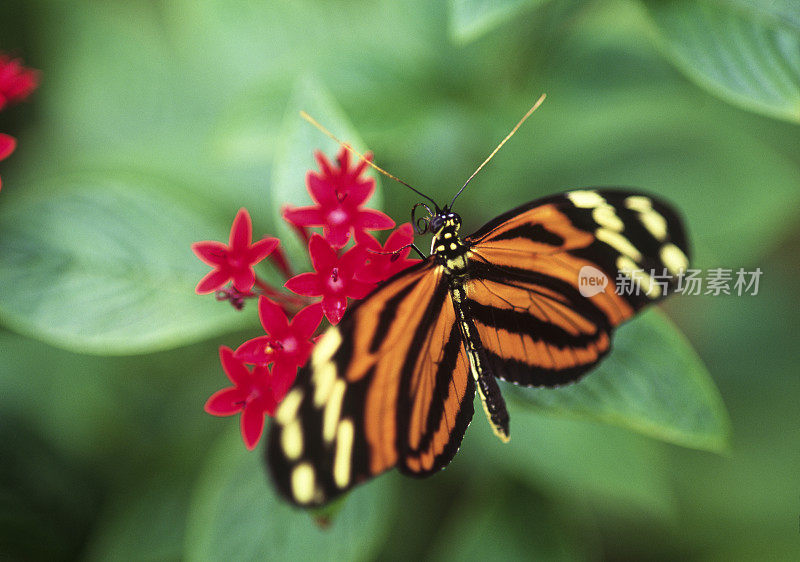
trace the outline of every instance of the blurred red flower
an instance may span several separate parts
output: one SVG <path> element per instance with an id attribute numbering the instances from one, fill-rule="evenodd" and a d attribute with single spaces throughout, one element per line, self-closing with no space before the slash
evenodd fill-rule
<path id="1" fill-rule="evenodd" d="M 278 403 L 283 399 L 288 387 L 281 393 L 276 389 L 272 374 L 266 366 L 256 365 L 252 371 L 241 361 L 235 357 L 233 351 L 224 345 L 220 350 L 220 359 L 225 373 L 234 386 L 222 389 L 213 394 L 207 401 L 204 408 L 207 413 L 218 416 L 229 416 L 241 412 L 240 424 L 242 437 L 248 450 L 254 449 L 262 434 L 266 415 L 273 416 Z"/>
<path id="2" fill-rule="evenodd" d="M 39 82 L 39 73 L 35 70 L 23 66 L 20 59 L 12 59 L 8 55 L 0 54 L 0 110 L 10 103 L 18 102 L 23 100 L 35 90 Z"/>
<path id="3" fill-rule="evenodd" d="M 5 159 L 12 154 L 16 147 L 16 139 L 12 136 L 0 133 L 0 161 Z M 2 188 L 2 181 L 0 178 L 0 188 Z"/>
<path id="4" fill-rule="evenodd" d="M 264 259 L 278 246 L 279 242 L 278 238 L 264 238 L 251 245 L 252 225 L 249 213 L 242 207 L 233 221 L 228 246 L 221 242 L 209 241 L 199 242 L 192 244 L 192 249 L 199 259 L 215 268 L 201 280 L 195 288 L 196 294 L 207 294 L 219 289 L 232 280 L 235 290 L 244 293 L 250 291 L 255 283 L 256 278 L 253 266 Z"/>
<path id="5" fill-rule="evenodd" d="M 247 363 L 265 365 L 274 361 L 273 371 L 274 386 L 280 394 L 284 394 L 294 381 L 297 369 L 306 363 L 313 347 L 311 338 L 322 320 L 323 315 L 321 303 L 312 304 L 299 311 L 290 323 L 282 307 L 262 295 L 259 299 L 259 318 L 267 335 L 254 338 L 243 343 L 234 353 L 237 358 Z"/>
<path id="6" fill-rule="evenodd" d="M 347 298 L 361 299 L 371 292 L 375 284 L 361 281 L 356 278 L 356 273 L 364 265 L 364 250 L 357 245 L 340 256 L 327 240 L 316 234 L 309 241 L 309 251 L 314 272 L 301 273 L 285 282 L 285 287 L 299 295 L 308 296 L 321 296 L 324 314 L 332 324 L 337 324 L 341 319 L 347 307 Z"/>
<path id="7" fill-rule="evenodd" d="M 388 238 L 383 246 L 372 236 L 367 233 L 357 234 L 356 238 L 358 245 L 364 249 L 365 263 L 356 273 L 357 279 L 369 283 L 379 283 L 412 265 L 421 261 L 417 259 L 407 259 L 414 236 L 412 227 L 410 223 L 405 223 L 396 229 Z"/>
<path id="8" fill-rule="evenodd" d="M 334 248 L 343 248 L 350 239 L 351 231 L 357 234 L 366 230 L 384 230 L 394 227 L 395 223 L 388 215 L 376 210 L 361 207 L 371 196 L 375 187 L 375 181 L 371 178 L 361 176 L 366 167 L 366 162 L 359 162 L 355 168 L 350 169 L 350 153 L 343 147 L 337 156 L 338 168 L 333 166 L 322 153 L 316 151 L 315 155 L 320 167 L 320 172 L 310 171 L 306 178 L 307 187 L 315 203 L 314 206 L 294 208 L 289 207 L 284 210 L 284 219 L 298 227 L 323 227 L 323 235 Z"/>

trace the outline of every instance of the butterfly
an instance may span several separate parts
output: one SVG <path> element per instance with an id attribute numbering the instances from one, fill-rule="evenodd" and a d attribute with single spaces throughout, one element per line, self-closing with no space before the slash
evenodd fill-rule
<path id="1" fill-rule="evenodd" d="M 505 442 L 509 437 L 509 416 L 496 378 L 520 385 L 554 387 L 574 382 L 594 367 L 610 350 L 613 329 L 672 289 L 689 263 L 686 235 L 678 215 L 666 202 L 638 192 L 606 189 L 587 189 L 568 192 L 527 203 L 494 219 L 462 240 L 459 235 L 460 217 L 447 207 L 431 215 L 432 251 L 428 258 L 392 277 L 349 311 L 339 325 L 329 328 L 316 345 L 311 358 L 277 411 L 268 440 L 267 461 L 278 490 L 293 503 L 303 506 L 323 505 L 361 482 L 394 467 L 411 476 L 428 476 L 446 466 L 456 453 L 473 414 L 473 398 L 477 391 L 494 432 Z M 638 290 L 619 295 L 613 285 L 618 278 L 634 281 Z M 591 291 L 581 280 L 598 279 Z"/>
<path id="2" fill-rule="evenodd" d="M 338 325 L 329 328 L 317 342 L 311 356 L 277 410 L 268 436 L 266 462 L 278 491 L 293 504 L 305 507 L 324 505 L 357 485 L 396 466 L 404 475 L 428 477 L 448 465 L 456 453 L 473 415 L 473 399 L 477 392 L 494 433 L 504 442 L 510 438 L 510 419 L 497 379 L 528 387 L 556 387 L 577 381 L 610 352 L 613 329 L 647 305 L 674 291 L 689 263 L 687 238 L 679 216 L 666 202 L 642 193 L 616 189 L 580 189 L 536 200 L 500 215 L 469 236 L 460 238 L 461 219 L 451 208 L 465 187 L 544 99 L 544 94 L 444 207 L 347 147 L 371 166 L 431 201 L 422 231 L 432 232 L 431 255 L 380 284 L 370 295 L 352 305 Z M 303 112 L 302 116 L 344 147 L 343 143 Z M 618 281 L 624 281 L 629 290 L 615 290 Z"/>

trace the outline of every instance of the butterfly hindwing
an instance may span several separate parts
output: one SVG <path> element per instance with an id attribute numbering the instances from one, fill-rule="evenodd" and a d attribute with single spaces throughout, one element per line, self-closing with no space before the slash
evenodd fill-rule
<path id="1" fill-rule="evenodd" d="M 533 202 L 498 217 L 466 239 L 471 248 L 470 278 L 466 285 L 469 308 L 495 376 L 526 386 L 556 386 L 573 381 L 588 371 L 609 351 L 612 330 L 643 306 L 660 298 L 675 288 L 678 276 L 688 263 L 686 238 L 678 216 L 665 203 L 639 193 L 616 190 L 579 190 Z M 606 277 L 607 287 L 587 296 L 580 291 L 584 271 L 599 273 Z M 630 294 L 616 294 L 615 284 L 619 276 L 627 276 L 640 286 Z"/>
<path id="2" fill-rule="evenodd" d="M 457 450 L 473 412 L 474 381 L 470 375 L 446 281 L 430 259 L 395 276 L 366 299 L 355 304 L 338 326 L 330 328 L 316 345 L 309 364 L 299 372 L 297 382 L 278 409 L 269 439 L 267 459 L 279 490 L 294 503 L 301 505 L 322 505 L 358 483 L 397 465 L 406 474 L 424 476 L 447 465 Z"/>

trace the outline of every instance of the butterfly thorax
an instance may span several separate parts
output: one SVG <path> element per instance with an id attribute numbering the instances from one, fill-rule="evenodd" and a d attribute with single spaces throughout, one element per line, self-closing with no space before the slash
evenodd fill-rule
<path id="1" fill-rule="evenodd" d="M 465 274 L 467 269 L 467 258 L 468 246 L 462 241 L 458 235 L 461 224 L 460 216 L 450 211 L 444 211 L 433 216 L 430 222 L 430 227 L 434 234 L 432 241 L 431 254 L 435 256 L 437 261 L 442 264 L 450 275 L 460 276 Z"/>

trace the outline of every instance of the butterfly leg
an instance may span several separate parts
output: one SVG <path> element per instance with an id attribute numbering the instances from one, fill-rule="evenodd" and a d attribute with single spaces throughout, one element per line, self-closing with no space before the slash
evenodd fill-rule
<path id="1" fill-rule="evenodd" d="M 490 368 L 477 331 L 471 319 L 464 309 L 466 296 L 464 287 L 455 281 L 451 287 L 451 292 L 466 352 L 469 358 L 471 372 L 476 381 L 478 390 L 485 412 L 494 432 L 504 443 L 510 439 L 509 426 L 510 418 L 496 379 Z"/>

